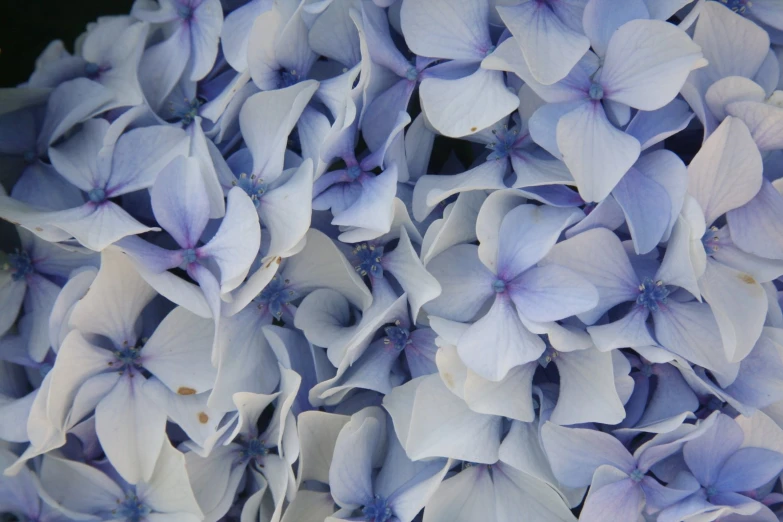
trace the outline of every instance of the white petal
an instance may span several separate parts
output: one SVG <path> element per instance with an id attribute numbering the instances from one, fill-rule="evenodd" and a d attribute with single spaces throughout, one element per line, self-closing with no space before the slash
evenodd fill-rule
<path id="1" fill-rule="evenodd" d="M 478 465 L 468 467 L 442 483 L 426 506 L 427 522 L 472 522 L 478 520 L 498 520 L 495 513 L 496 509 L 493 480 L 487 467 Z"/>
<path id="2" fill-rule="evenodd" d="M 469 76 L 454 80 L 431 78 L 424 79 L 420 86 L 422 108 L 433 127 L 446 137 L 462 137 L 488 127 L 518 108 L 518 97 L 507 89 L 502 72 L 480 68 Z"/>
<path id="3" fill-rule="evenodd" d="M 581 196 L 586 201 L 600 201 L 608 195 L 620 179 L 635 162 L 639 155 L 641 148 L 637 140 L 614 127 L 609 121 L 600 103 L 596 102 L 586 102 L 564 116 L 557 122 L 557 143 L 564 160 L 575 179 Z"/>
<path id="4" fill-rule="evenodd" d="M 536 80 L 546 85 L 554 83 L 565 77 L 590 47 L 590 41 L 582 34 L 569 27 L 562 21 L 548 4 L 528 2 L 512 6 L 498 6 L 498 12 L 509 30 L 518 42 L 531 73 Z"/>
<path id="5" fill-rule="evenodd" d="M 308 102 L 318 87 L 318 83 L 314 81 L 305 81 L 284 89 L 262 92 L 251 96 L 242 107 L 240 114 L 240 128 L 253 157 L 253 172 L 247 174 L 254 174 L 269 182 L 279 176 L 283 169 L 284 154 L 288 137 Z M 262 16 L 271 15 L 272 10 Z"/>
<path id="6" fill-rule="evenodd" d="M 656 20 L 634 20 L 625 24 L 616 31 L 610 39 L 600 79 L 607 98 L 642 110 L 653 110 L 663 107 L 676 96 L 692 69 L 705 65 L 700 47 L 693 42 L 685 32 L 669 23 Z"/>
<path id="7" fill-rule="evenodd" d="M 267 253 L 267 258 L 280 256 L 285 257 L 304 237 L 310 225 L 312 193 L 312 182 L 313 170 L 312 161 L 307 158 L 284 184 L 268 192 L 260 199 L 259 212 L 262 223 L 269 231 L 271 238 Z"/>
<path id="8" fill-rule="evenodd" d="M 751 80 L 740 76 L 732 76 L 722 79 L 710 86 L 705 95 L 705 99 L 708 106 L 715 117 L 720 121 L 727 117 L 726 108 L 728 104 L 739 101 L 747 101 L 764 102 L 766 95 L 763 88 Z"/>
<path id="9" fill-rule="evenodd" d="M 126 255 L 115 249 L 108 249 L 101 253 L 101 268 L 86 295 L 74 307 L 70 320 L 71 326 L 82 331 L 106 336 L 113 340 L 117 346 L 136 341 L 135 324 L 143 309 L 155 296 L 155 290 L 147 284 L 135 269 L 134 265 Z"/>
<path id="10" fill-rule="evenodd" d="M 156 512 L 169 513 L 176 513 L 184 518 L 185 514 L 190 514 L 200 518 L 202 514 L 191 489 L 185 465 L 185 457 L 166 440 L 163 445 L 152 475 L 149 480 L 137 486 L 137 494 L 144 499 L 145 503 Z"/>
<path id="11" fill-rule="evenodd" d="M 411 316 L 415 321 L 421 306 L 437 297 L 441 292 L 441 288 L 436 278 L 425 269 L 411 243 L 405 228 L 401 226 L 400 233 L 400 238 L 397 248 L 383 257 L 383 267 L 392 273 L 408 296 L 411 308 Z"/>
<path id="12" fill-rule="evenodd" d="M 710 137 L 705 142 L 688 167 L 688 176 L 689 182 L 688 191 L 697 201 L 703 210 L 706 223 L 710 224 L 727 211 L 740 207 L 752 199 L 761 188 L 762 174 L 762 165 L 761 156 L 745 124 L 737 118 L 727 117 Z"/>
<path id="13" fill-rule="evenodd" d="M 625 418 L 625 409 L 616 391 L 613 375 L 612 355 L 590 348 L 561 354 L 554 360 L 560 376 L 560 391 L 557 404 L 550 418 L 552 422 L 563 425 L 577 424 L 587 422 L 597 422 L 610 425 L 617 424 Z"/>
<path id="14" fill-rule="evenodd" d="M 766 294 L 760 284 L 750 275 L 733 269 L 712 260 L 708 260 L 706 269 L 699 281 L 699 288 L 715 316 L 728 360 L 734 363 L 744 359 L 753 348 L 761 333 L 767 311 L 767 303 Z"/>
<path id="15" fill-rule="evenodd" d="M 153 474 L 154 468 L 166 436 L 165 432 L 166 414 L 142 392 L 144 377 L 139 373 L 132 374 L 128 371 L 101 401 L 96 408 L 96 432 L 107 457 L 120 475 L 131 484 L 149 480 Z"/>
<path id="16" fill-rule="evenodd" d="M 502 294 L 498 294 L 489 312 L 470 327 L 459 339 L 458 350 L 461 358 L 470 369 L 486 379 L 499 381 L 514 367 L 537 359 L 545 349 L 544 342 L 525 327 L 520 320 L 510 299 Z"/>
<path id="17" fill-rule="evenodd" d="M 188 395 L 204 392 L 212 388 L 216 377 L 216 372 L 210 361 L 214 334 L 214 325 L 213 321 L 196 316 L 183 307 L 177 307 L 164 318 L 144 346 L 140 356 L 143 366 L 164 383 L 172 392 Z"/>
<path id="18" fill-rule="evenodd" d="M 406 43 L 415 54 L 423 56 L 467 60 L 480 60 L 491 45 L 488 22 L 490 8 L 485 0 L 417 0 L 405 2 L 400 11 L 401 24 Z"/>

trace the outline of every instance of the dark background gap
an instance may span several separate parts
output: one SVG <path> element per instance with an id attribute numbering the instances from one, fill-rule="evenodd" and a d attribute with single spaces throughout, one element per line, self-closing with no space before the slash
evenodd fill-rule
<path id="1" fill-rule="evenodd" d="M 129 13 L 133 0 L 0 0 L 0 87 L 12 87 L 27 80 L 33 70 L 36 59 L 51 41 L 58 39 L 62 40 L 69 51 L 73 53 L 73 43 L 77 36 L 86 30 L 86 25 L 101 16 Z"/>

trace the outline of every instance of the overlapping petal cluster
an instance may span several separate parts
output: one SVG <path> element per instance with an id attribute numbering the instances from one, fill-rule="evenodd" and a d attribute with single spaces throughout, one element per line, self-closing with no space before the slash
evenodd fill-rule
<path id="1" fill-rule="evenodd" d="M 56 41 L 42 53 L 28 82 L 0 92 L 0 215 L 5 221 L 0 274 L 0 521 L 249 522 L 497 522 L 777 521 L 783 518 L 783 44 L 783 1 L 763 0 L 136 0 L 130 15 L 100 18 L 77 40 L 73 54 Z"/>

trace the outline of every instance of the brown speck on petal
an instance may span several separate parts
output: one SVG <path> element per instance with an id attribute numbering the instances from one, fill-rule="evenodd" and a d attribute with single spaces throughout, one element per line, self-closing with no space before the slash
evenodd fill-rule
<path id="1" fill-rule="evenodd" d="M 209 417 L 207 414 L 203 412 L 199 412 L 198 417 L 200 423 L 205 424 L 208 422 L 209 418 Z"/>
<path id="2" fill-rule="evenodd" d="M 756 284 L 756 281 L 754 277 L 746 273 L 742 273 L 737 276 L 741 279 L 740 280 L 749 285 Z"/>
<path id="3" fill-rule="evenodd" d="M 177 391 L 178 395 L 194 395 L 196 392 L 196 390 L 192 388 L 186 387 L 179 387 Z"/>

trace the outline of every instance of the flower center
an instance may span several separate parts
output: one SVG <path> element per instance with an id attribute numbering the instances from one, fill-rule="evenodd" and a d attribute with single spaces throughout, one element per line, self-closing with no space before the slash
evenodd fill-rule
<path id="1" fill-rule="evenodd" d="M 19 281 L 25 279 L 27 275 L 34 273 L 35 271 L 31 258 L 27 252 L 17 250 L 15 253 L 8 255 L 8 264 L 12 274 L 12 279 L 15 281 Z"/>
<path id="2" fill-rule="evenodd" d="M 496 279 L 492 284 L 492 289 L 497 293 L 501 293 L 505 291 L 506 289 L 506 282 L 500 279 Z"/>
<path id="3" fill-rule="evenodd" d="M 245 463 L 256 460 L 257 464 L 259 460 L 270 453 L 270 448 L 266 446 L 264 441 L 257 438 L 253 438 L 242 443 L 243 447 L 240 451 L 240 458 L 241 462 Z"/>
<path id="4" fill-rule="evenodd" d="M 182 251 L 183 261 L 188 265 L 197 262 L 198 256 L 196 250 L 191 248 Z"/>
<path id="5" fill-rule="evenodd" d="M 509 156 L 515 147 L 519 134 L 519 128 L 515 128 L 511 130 L 505 129 L 499 132 L 494 130 L 492 131 L 498 140 L 486 146 L 493 151 L 488 157 L 487 160 L 493 160 L 505 158 Z"/>
<path id="6" fill-rule="evenodd" d="M 232 181 L 232 185 L 240 187 L 251 199 L 257 208 L 262 197 L 268 189 L 268 186 L 262 178 L 258 178 L 254 175 L 249 176 L 243 172 L 237 180 Z"/>
<path id="7" fill-rule="evenodd" d="M 419 73 L 415 66 L 412 66 L 407 70 L 406 75 L 407 80 L 411 81 L 412 82 L 417 80 L 419 75 Z"/>
<path id="8" fill-rule="evenodd" d="M 539 365 L 545 368 L 549 365 L 548 364 L 561 355 L 551 346 L 547 345 L 547 346 L 543 354 L 539 357 L 538 361 Z"/>
<path id="9" fill-rule="evenodd" d="M 353 253 L 359 259 L 359 263 L 354 267 L 362 276 L 369 275 L 378 278 L 383 276 L 383 268 L 381 262 L 383 254 L 383 247 L 365 243 L 363 243 L 354 248 Z"/>
<path id="10" fill-rule="evenodd" d="M 100 203 L 106 200 L 106 193 L 104 189 L 99 187 L 95 187 L 89 191 L 88 196 L 89 200 L 94 203 Z"/>
<path id="11" fill-rule="evenodd" d="M 752 8 L 752 4 L 751 0 L 718 0 L 728 8 L 733 11 L 737 13 L 744 14 L 750 6 Z"/>
<path id="12" fill-rule="evenodd" d="M 114 351 L 114 355 L 119 364 L 119 369 L 122 369 L 132 367 L 141 368 L 140 359 L 142 347 L 139 345 L 134 347 L 126 346 L 121 349 Z"/>
<path id="13" fill-rule="evenodd" d="M 200 106 L 202 105 L 202 101 L 196 97 L 192 100 L 185 98 L 183 104 L 176 106 L 173 102 L 169 106 L 169 111 L 171 114 L 171 118 L 167 121 L 179 122 L 186 127 L 192 123 L 198 115 Z"/>
<path id="14" fill-rule="evenodd" d="M 279 83 L 281 88 L 289 87 L 296 84 L 300 82 L 302 78 L 298 72 L 292 69 L 293 70 L 281 70 Z"/>
<path id="15" fill-rule="evenodd" d="M 356 180 L 360 176 L 362 172 L 361 168 L 357 165 L 356 165 L 349 167 L 346 171 L 348 175 L 352 180 Z"/>
<path id="16" fill-rule="evenodd" d="M 284 306 L 289 305 L 291 301 L 297 297 L 297 293 L 293 290 L 287 289 L 287 285 L 291 282 L 286 279 L 282 279 L 279 275 L 275 275 L 266 287 L 262 291 L 259 295 L 256 300 L 259 304 L 259 308 L 266 305 L 273 316 L 280 319 L 282 315 Z"/>
<path id="17" fill-rule="evenodd" d="M 589 97 L 593 100 L 599 100 L 603 99 L 604 95 L 603 89 L 601 85 L 595 82 L 593 82 L 590 86 L 588 93 Z"/>
<path id="18" fill-rule="evenodd" d="M 644 477 L 644 473 L 640 470 L 636 469 L 631 472 L 630 476 L 631 480 L 637 483 L 641 482 Z"/>
<path id="19" fill-rule="evenodd" d="M 388 522 L 393 516 L 392 509 L 387 504 L 386 499 L 376 494 L 362 509 L 362 514 L 366 522 Z"/>
<path id="20" fill-rule="evenodd" d="M 407 345 L 412 343 L 412 340 L 409 338 L 410 334 L 409 330 L 398 325 L 385 328 L 386 337 L 384 339 L 384 344 L 392 346 L 395 350 L 400 351 L 404 349 Z"/>
<path id="21" fill-rule="evenodd" d="M 705 233 L 701 239 L 703 245 L 706 253 L 708 256 L 712 256 L 716 252 L 719 250 L 720 243 L 719 230 L 716 226 L 711 226 Z"/>
<path id="22" fill-rule="evenodd" d="M 137 497 L 135 493 L 127 493 L 125 500 L 120 503 L 117 509 L 112 511 L 115 516 L 128 522 L 140 522 L 146 518 L 150 514 L 152 510 Z"/>
<path id="23" fill-rule="evenodd" d="M 99 76 L 101 72 L 101 67 L 97 64 L 92 62 L 88 62 L 85 64 L 84 71 L 85 75 L 90 79 L 95 79 Z"/>
<path id="24" fill-rule="evenodd" d="M 181 3 L 177 2 L 176 5 L 176 10 L 179 17 L 184 21 L 189 21 L 193 18 L 194 10 L 192 6 L 188 3 Z"/>
<path id="25" fill-rule="evenodd" d="M 34 162 L 35 161 L 37 157 L 36 152 L 32 151 L 28 151 L 24 152 L 23 157 L 24 161 L 29 164 Z"/>
<path id="26" fill-rule="evenodd" d="M 659 311 L 661 304 L 665 304 L 670 291 L 660 280 L 654 282 L 649 278 L 645 278 L 643 282 L 639 287 L 639 294 L 636 301 L 637 305 L 648 309 L 653 312 Z"/>
<path id="27" fill-rule="evenodd" d="M 708 486 L 706 489 L 706 493 L 708 498 L 715 496 L 718 492 L 717 488 L 714 486 Z"/>

